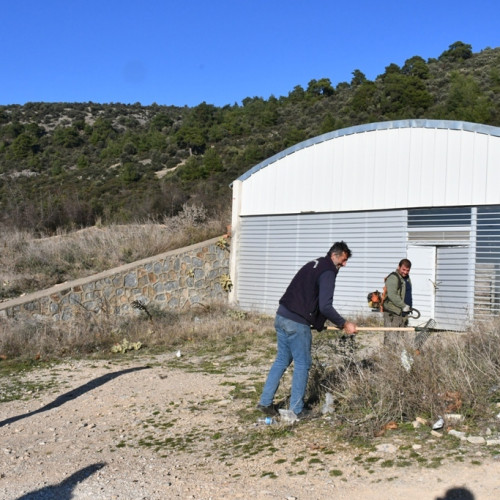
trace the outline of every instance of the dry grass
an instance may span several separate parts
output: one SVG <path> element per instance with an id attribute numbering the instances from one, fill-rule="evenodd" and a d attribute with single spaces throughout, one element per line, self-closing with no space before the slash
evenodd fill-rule
<path id="1" fill-rule="evenodd" d="M 495 418 L 495 404 L 500 401 L 500 321 L 487 325 L 478 325 L 473 329 L 462 334 L 439 332 L 433 334 L 420 353 L 415 353 L 412 343 L 403 343 L 397 347 L 389 348 L 382 346 L 371 353 L 369 357 L 357 356 L 355 351 L 345 344 L 329 343 L 331 347 L 328 366 L 315 365 L 312 375 L 310 393 L 319 392 L 321 397 L 327 392 L 333 395 L 336 418 L 342 423 L 344 433 L 349 437 L 378 435 L 390 421 L 399 425 L 414 421 L 416 417 L 435 419 L 440 415 L 459 413 L 465 417 L 463 425 L 472 428 Z M 407 370 L 401 360 L 403 348 L 413 359 L 411 370 Z"/>
<path id="2" fill-rule="evenodd" d="M 12 298 L 22 294 L 48 288 L 58 283 L 91 275 L 115 267 L 218 236 L 225 233 L 227 215 L 209 219 L 203 207 L 185 205 L 183 210 L 179 215 L 159 221 L 149 221 L 142 224 L 98 226 L 45 238 L 39 238 L 28 232 L 6 229 L 0 231 L 0 299 Z"/>
<path id="3" fill-rule="evenodd" d="M 210 342 L 214 345 L 223 340 L 236 335 L 247 340 L 272 328 L 272 319 L 265 316 L 245 313 L 228 308 L 225 304 L 214 303 L 207 305 L 197 305 L 184 312 L 167 311 L 148 306 L 147 312 L 138 310 L 135 316 L 125 318 L 112 315 L 108 316 L 84 312 L 71 323 L 22 322 L 4 319 L 0 321 L 0 359 L 34 360 L 51 360 L 66 357 L 74 357 L 111 356 L 112 347 L 125 341 L 142 344 L 141 350 L 151 352 L 161 352 L 178 346 L 195 345 L 202 342 Z"/>

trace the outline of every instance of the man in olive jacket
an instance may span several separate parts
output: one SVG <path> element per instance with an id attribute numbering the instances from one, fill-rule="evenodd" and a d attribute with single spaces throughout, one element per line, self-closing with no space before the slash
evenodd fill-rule
<path id="1" fill-rule="evenodd" d="M 411 267 L 411 262 L 407 259 L 402 259 L 399 263 L 397 269 L 388 276 L 385 283 L 387 291 L 387 295 L 384 301 L 383 305 L 384 327 L 395 327 L 393 328 L 406 327 L 408 324 L 408 316 L 412 307 L 412 287 L 409 275 Z M 384 344 L 394 344 L 404 338 L 403 332 L 393 331 L 386 331 L 384 335 Z"/>

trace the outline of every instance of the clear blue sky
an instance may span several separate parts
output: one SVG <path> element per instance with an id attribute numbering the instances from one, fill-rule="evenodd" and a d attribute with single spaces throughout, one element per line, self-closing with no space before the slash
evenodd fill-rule
<path id="1" fill-rule="evenodd" d="M 334 86 L 342 81 L 351 81 L 353 70 L 360 69 L 370 80 L 382 73 L 391 62 L 401 65 L 411 56 L 437 57 L 457 40 L 471 45 L 474 52 L 500 46 L 500 0 L 421 0 L 417 1 L 393 0 L 324 1 L 289 0 L 7 0 L 3 5 L 0 14 L 0 39 L 2 51 L 0 66 L 0 104 L 23 104 L 27 102 L 63 102 L 130 103 L 196 106 L 202 102 L 218 106 L 239 103 L 246 97 L 286 96 L 297 84 L 305 88 L 312 79 L 329 78 Z"/>

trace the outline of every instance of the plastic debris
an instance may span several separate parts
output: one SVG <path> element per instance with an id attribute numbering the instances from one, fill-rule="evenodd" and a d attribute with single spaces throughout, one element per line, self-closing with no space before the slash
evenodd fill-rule
<path id="1" fill-rule="evenodd" d="M 464 420 L 464 416 L 460 414 L 452 413 L 448 413 L 450 414 L 445 414 L 444 417 L 447 422 L 451 422 L 453 423 L 460 422 Z"/>
<path id="2" fill-rule="evenodd" d="M 432 429 L 434 430 L 438 430 L 443 428 L 444 426 L 444 419 L 440 416 L 439 416 L 437 421 L 433 424 Z"/>
<path id="3" fill-rule="evenodd" d="M 401 362 L 406 371 L 409 372 L 412 366 L 414 360 L 412 356 L 408 354 L 406 350 L 404 349 L 401 354 Z"/>
<path id="4" fill-rule="evenodd" d="M 287 423 L 293 423 L 298 421 L 299 420 L 297 416 L 292 410 L 280 409 L 279 410 L 280 417 L 282 422 Z"/>
<path id="5" fill-rule="evenodd" d="M 327 392 L 325 396 L 325 402 L 322 407 L 321 412 L 323 415 L 332 413 L 334 412 L 333 403 L 333 396 L 331 393 Z"/>
<path id="6" fill-rule="evenodd" d="M 261 417 L 257 418 L 256 423 L 256 425 L 273 425 L 277 423 L 277 421 L 273 418 L 269 416 L 265 416 L 267 417 Z"/>

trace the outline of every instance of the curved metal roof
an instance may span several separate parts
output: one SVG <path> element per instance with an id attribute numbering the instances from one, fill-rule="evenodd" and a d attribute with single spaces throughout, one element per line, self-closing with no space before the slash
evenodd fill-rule
<path id="1" fill-rule="evenodd" d="M 279 153 L 256 165 L 233 182 L 233 201 L 239 215 L 286 214 L 309 212 L 339 212 L 420 207 L 487 205 L 500 204 L 500 192 L 497 187 L 500 183 L 500 128 L 468 122 L 439 120 L 401 120 L 367 124 L 334 131 L 302 142 Z"/>
<path id="2" fill-rule="evenodd" d="M 418 128 L 437 129 L 460 130 L 495 136 L 500 137 L 500 127 L 496 127 L 482 124 L 461 121 L 441 120 L 412 119 L 370 123 L 354 126 L 329 132 L 301 142 L 278 153 L 258 164 L 253 167 L 240 176 L 237 180 L 243 181 L 258 171 L 279 160 L 291 154 L 308 147 L 327 141 L 349 135 L 380 130 L 408 128 Z"/>

